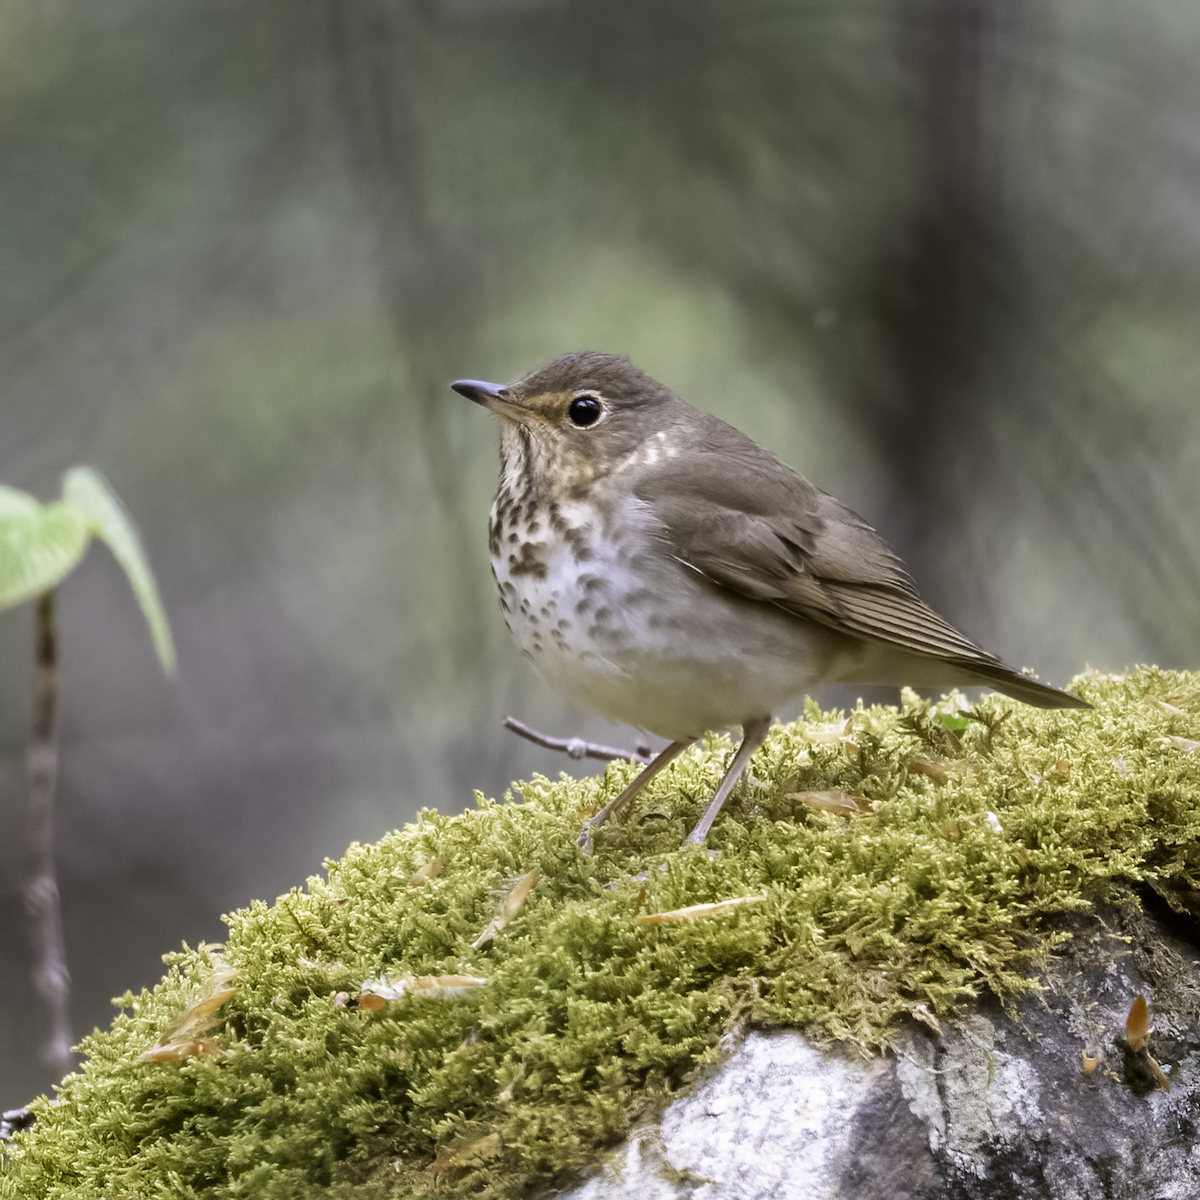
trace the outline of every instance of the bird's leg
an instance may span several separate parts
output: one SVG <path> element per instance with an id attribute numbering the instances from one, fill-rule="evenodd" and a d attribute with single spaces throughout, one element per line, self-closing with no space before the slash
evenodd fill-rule
<path id="1" fill-rule="evenodd" d="M 577 839 L 576 844 L 586 853 L 590 852 L 592 845 L 592 831 L 602 825 L 612 816 L 630 802 L 659 771 L 667 765 L 684 749 L 692 743 L 685 741 L 677 741 L 669 744 L 632 780 L 620 794 L 594 816 L 590 819 Z"/>
<path id="2" fill-rule="evenodd" d="M 687 840 L 695 845 L 703 845 L 711 826 L 727 800 L 730 793 L 745 771 L 751 757 L 764 741 L 770 725 L 770 717 L 748 720 L 743 726 L 743 738 L 730 766 L 703 816 Z"/>

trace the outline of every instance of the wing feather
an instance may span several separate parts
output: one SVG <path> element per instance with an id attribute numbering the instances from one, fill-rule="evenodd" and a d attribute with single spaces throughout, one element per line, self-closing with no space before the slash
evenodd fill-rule
<path id="1" fill-rule="evenodd" d="M 717 584 L 750 599 L 773 604 L 851 636 L 893 643 L 915 652 L 942 655 L 948 652 L 988 656 L 924 604 L 898 557 L 861 518 L 728 427 L 731 444 L 690 454 L 685 465 L 670 459 L 635 484 L 635 494 L 649 504 L 660 522 L 670 553 Z"/>
<path id="2" fill-rule="evenodd" d="M 776 606 L 853 638 L 890 645 L 908 653 L 939 659 L 979 675 L 1020 698 L 1045 707 L 1084 706 L 1082 701 L 1021 675 L 966 637 L 924 603 L 900 560 L 864 520 L 782 464 L 735 429 L 711 417 L 685 460 L 668 459 L 634 484 L 635 495 L 650 504 L 660 522 L 667 547 L 678 560 L 737 595 Z"/>

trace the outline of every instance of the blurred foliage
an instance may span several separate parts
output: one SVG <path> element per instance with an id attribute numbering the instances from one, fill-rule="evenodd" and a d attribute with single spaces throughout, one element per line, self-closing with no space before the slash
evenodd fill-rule
<path id="1" fill-rule="evenodd" d="M 175 673 L 175 652 L 168 621 L 135 525 L 101 475 L 90 468 L 76 466 L 64 474 L 62 500 L 44 505 L 27 494 L 0 485 L 0 610 L 54 590 L 79 563 L 93 538 L 106 544 L 123 570 L 144 616 L 160 663 L 168 675 Z"/>
<path id="2" fill-rule="evenodd" d="M 400 822 L 423 804 L 458 807 L 474 785 L 498 792 L 513 775 L 559 766 L 500 732 L 505 709 L 558 733 L 590 733 L 524 670 L 495 611 L 483 530 L 495 474 L 494 432 L 444 385 L 458 376 L 505 379 L 571 349 L 621 351 L 695 403 L 734 421 L 867 517 L 909 561 L 928 598 L 986 646 L 1059 682 L 1085 664 L 1194 666 L 1200 649 L 1200 441 L 1194 330 L 1200 317 L 1199 13 L 1172 0 L 1036 3 L 1026 0 L 398 0 L 63 0 L 40 5 L 0 0 L 0 478 L 43 495 L 70 461 L 96 462 L 139 518 L 180 646 L 180 684 L 167 690 L 132 616 L 103 600 L 106 566 L 86 564 L 75 603 L 103 632 L 63 647 L 73 706 L 64 715 L 64 886 L 120 898 L 105 919 L 146 931 L 113 954 L 95 923 L 73 928 L 85 1016 L 138 972 L 150 979 L 160 945 L 209 936 L 214 912 L 284 888 L 320 856 Z M 9 805 L 26 731 L 24 636 L 0 630 L 0 805 Z M 20 951 L 0 941 L 0 1009 L 22 1020 Z M 0 1054 L 15 1104 L 33 1069 L 8 1063 L 18 1036 Z"/>

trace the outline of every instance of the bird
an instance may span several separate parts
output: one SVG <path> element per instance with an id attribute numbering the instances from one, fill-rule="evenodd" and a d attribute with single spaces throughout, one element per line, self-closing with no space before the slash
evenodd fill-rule
<path id="1" fill-rule="evenodd" d="M 593 831 L 622 809 L 681 751 L 710 731 L 741 729 L 741 742 L 708 807 L 686 841 L 700 846 L 780 710 L 827 682 L 909 685 L 986 685 L 1027 704 L 1046 709 L 1088 708 L 1086 701 L 1014 670 L 959 631 L 924 602 L 903 563 L 868 523 L 726 422 L 695 408 L 619 354 L 584 351 L 565 355 L 506 385 L 462 378 L 449 386 L 500 418 L 500 480 L 489 518 L 489 553 L 505 621 L 517 645 L 548 684 L 585 709 L 667 739 L 668 744 L 619 795 L 590 819 L 577 842 L 590 850 Z"/>

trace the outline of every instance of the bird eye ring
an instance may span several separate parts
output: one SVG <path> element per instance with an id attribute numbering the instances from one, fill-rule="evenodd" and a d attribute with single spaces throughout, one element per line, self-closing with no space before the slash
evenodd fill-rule
<path id="1" fill-rule="evenodd" d="M 575 426 L 581 428 L 586 428 L 595 424 L 603 414 L 603 405 L 597 397 L 589 393 L 584 393 L 575 397 L 568 406 L 567 411 L 568 417 Z"/>

